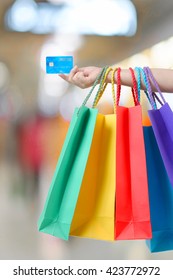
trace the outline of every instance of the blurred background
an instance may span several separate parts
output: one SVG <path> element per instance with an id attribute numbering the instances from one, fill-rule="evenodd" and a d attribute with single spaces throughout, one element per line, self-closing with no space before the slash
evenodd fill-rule
<path id="1" fill-rule="evenodd" d="M 144 241 L 126 241 L 113 243 L 82 239 L 71 238 L 69 243 L 37 231 L 37 221 L 42 209 L 56 164 L 74 108 L 80 105 L 88 90 L 82 90 L 68 84 L 56 75 L 47 75 L 45 71 L 45 56 L 73 55 L 75 64 L 82 66 L 96 65 L 101 66 L 115 64 L 125 68 L 139 66 L 146 66 L 164 68 L 173 68 L 173 0 L 51 0 L 47 1 L 21 0 L 0 0 L 0 259 L 173 259 L 173 252 L 168 252 L 151 254 L 147 248 Z M 104 113 L 113 113 L 111 95 L 106 92 L 99 106 L 100 111 Z M 143 99 L 144 108 L 143 117 L 144 123 L 148 123 L 147 113 L 148 105 Z M 124 94 L 122 98 L 127 104 L 131 102 L 128 95 Z M 165 94 L 168 101 L 173 105 L 173 95 Z M 124 93 L 130 90 L 124 87 Z"/>

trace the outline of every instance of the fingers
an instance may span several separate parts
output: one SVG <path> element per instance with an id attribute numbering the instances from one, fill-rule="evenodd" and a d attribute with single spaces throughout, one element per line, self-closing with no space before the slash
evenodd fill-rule
<path id="1" fill-rule="evenodd" d="M 71 70 L 71 72 L 67 75 L 63 74 L 59 74 L 59 78 L 60 77 L 66 81 L 70 83 L 78 86 L 82 88 L 84 87 L 84 83 L 83 79 L 84 81 L 83 69 L 79 69 L 77 65 Z"/>
<path id="2" fill-rule="evenodd" d="M 81 88 L 86 88 L 92 86 L 95 80 L 101 69 L 101 68 L 90 66 L 92 67 L 88 67 L 78 68 L 78 66 L 75 66 L 68 75 L 60 74 L 59 76 L 66 81 L 77 86 Z"/>
<path id="3" fill-rule="evenodd" d="M 68 80 L 70 83 L 74 83 L 73 78 L 74 80 L 74 75 L 75 77 L 76 73 L 78 73 L 79 69 L 77 65 L 75 66 L 73 67 L 75 68 L 73 68 L 68 76 Z"/>
<path id="4" fill-rule="evenodd" d="M 66 81 L 70 83 L 74 84 L 73 78 L 75 75 L 79 70 L 78 66 L 76 66 L 78 65 L 74 66 L 70 73 L 67 75 L 63 74 L 59 74 L 59 78 L 60 77 Z"/>
<path id="5" fill-rule="evenodd" d="M 57 75 L 63 79 L 68 82 L 68 76 L 64 74 L 58 74 L 60 75 Z"/>
<path id="6" fill-rule="evenodd" d="M 88 86 L 88 80 L 86 76 L 85 76 L 83 71 L 78 71 L 72 78 L 72 82 L 76 85 L 81 88 L 87 88 Z"/>

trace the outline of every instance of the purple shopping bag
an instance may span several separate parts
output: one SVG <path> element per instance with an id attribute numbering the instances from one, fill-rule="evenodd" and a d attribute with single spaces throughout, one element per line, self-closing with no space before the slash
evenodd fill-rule
<path id="1" fill-rule="evenodd" d="M 169 105 L 165 100 L 156 81 L 153 76 L 152 72 L 151 71 L 148 67 L 144 67 L 144 69 L 146 76 L 148 84 L 148 92 L 152 108 L 153 109 L 148 111 L 148 112 L 152 125 L 155 136 L 165 167 L 166 170 L 171 183 L 173 186 L 173 113 Z M 156 104 L 154 100 L 154 96 L 152 93 L 152 91 L 150 83 L 150 79 L 156 88 L 159 94 L 161 106 L 158 110 L 156 107 Z M 157 98 L 158 100 L 158 95 Z"/>

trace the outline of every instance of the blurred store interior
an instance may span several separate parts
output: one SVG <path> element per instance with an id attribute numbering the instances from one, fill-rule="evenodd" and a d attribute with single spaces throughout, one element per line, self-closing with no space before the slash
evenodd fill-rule
<path id="1" fill-rule="evenodd" d="M 45 71 L 45 56 L 73 55 L 75 64 L 82 66 L 96 65 L 100 66 L 116 64 L 125 68 L 139 66 L 146 66 L 164 68 L 173 68 L 173 0 L 167 0 L 54 0 L 0 0 L 0 228 L 0 259 L 173 259 L 173 252 L 168 252 L 151 254 L 146 246 L 145 241 L 119 241 L 113 243 L 73 238 L 66 242 L 37 231 L 37 221 L 43 206 L 55 167 L 74 108 L 81 104 L 88 90 L 82 90 L 68 84 L 56 75 L 48 75 Z M 99 106 L 100 111 L 106 113 L 112 112 L 112 102 L 111 95 L 106 92 Z M 122 100 L 130 105 L 130 101 L 128 93 L 129 89 L 124 87 L 124 94 Z M 148 103 L 143 99 L 144 105 L 144 122 L 148 122 L 147 115 Z M 173 94 L 164 94 L 173 108 Z"/>

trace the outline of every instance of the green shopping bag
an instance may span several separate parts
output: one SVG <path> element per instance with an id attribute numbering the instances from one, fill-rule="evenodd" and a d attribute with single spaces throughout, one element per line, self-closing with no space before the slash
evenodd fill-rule
<path id="1" fill-rule="evenodd" d="M 51 184 L 44 207 L 38 222 L 38 230 L 45 233 L 67 240 L 69 237 L 70 228 L 76 205 L 82 181 L 90 150 L 98 111 L 97 109 L 88 108 L 84 106 L 105 70 L 105 68 L 103 68 L 86 99 L 85 100 L 80 109 L 76 109 L 70 124 L 64 144 L 57 164 Z"/>

